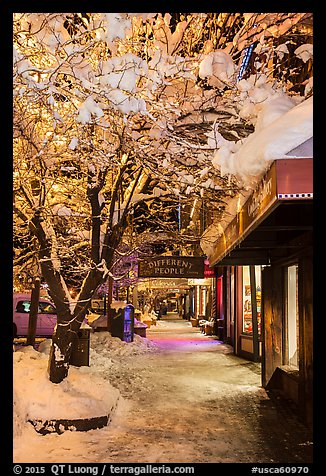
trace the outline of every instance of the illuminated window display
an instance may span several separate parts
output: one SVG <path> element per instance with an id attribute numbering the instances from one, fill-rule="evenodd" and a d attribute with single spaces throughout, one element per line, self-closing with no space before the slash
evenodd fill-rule
<path id="1" fill-rule="evenodd" d="M 243 333 L 252 334 L 252 301 L 251 297 L 250 276 L 249 266 L 243 266 L 243 330 L 242 328 Z M 257 310 L 258 330 L 259 335 L 261 332 L 261 266 L 255 266 L 256 293 Z"/>
<path id="2" fill-rule="evenodd" d="M 292 266 L 288 267 L 287 280 L 287 337 L 288 335 L 286 363 L 291 366 L 298 368 L 298 354 L 299 330 L 298 307 L 298 268 L 297 264 Z"/>

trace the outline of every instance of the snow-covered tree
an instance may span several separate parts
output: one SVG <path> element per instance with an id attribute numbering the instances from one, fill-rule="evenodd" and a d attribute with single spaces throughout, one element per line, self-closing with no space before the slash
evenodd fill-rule
<path id="1" fill-rule="evenodd" d="M 309 95 L 312 87 L 311 68 L 312 46 L 305 40 L 309 34 L 302 27 L 311 28 L 310 15 L 303 13 L 193 13 L 189 14 L 67 13 L 14 13 L 14 202 L 16 243 L 15 272 L 22 272 L 27 262 L 33 262 L 47 283 L 59 315 L 49 362 L 50 381 L 57 383 L 63 380 L 68 372 L 72 338 L 80 327 L 93 294 L 112 272 L 124 248 L 121 243 L 125 237 L 139 249 L 140 238 L 150 240 L 149 230 L 155 231 L 157 241 L 194 245 L 201 231 L 193 218 L 203 206 L 211 219 L 219 216 L 228 200 L 245 185 L 232 173 L 237 169 L 227 164 L 226 158 L 259 127 L 262 108 L 272 101 L 282 101 L 289 108 Z M 296 75 L 296 66 L 286 76 L 281 67 L 295 41 L 295 58 L 309 65 L 305 75 Z M 78 294 L 72 300 L 67 286 L 77 274 L 82 280 Z"/>

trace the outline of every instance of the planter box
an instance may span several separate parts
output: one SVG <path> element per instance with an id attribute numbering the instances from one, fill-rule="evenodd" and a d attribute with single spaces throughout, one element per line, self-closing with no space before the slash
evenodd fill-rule
<path id="1" fill-rule="evenodd" d="M 147 327 L 137 327 L 139 328 L 134 328 L 134 334 L 136 334 L 140 336 L 141 337 L 146 337 L 146 331 Z"/>
<path id="2" fill-rule="evenodd" d="M 208 326 L 206 323 L 205 328 L 205 334 L 208 335 L 213 335 L 213 326 L 212 326 L 208 324 Z"/>
<path id="3" fill-rule="evenodd" d="M 67 430 L 74 431 L 87 431 L 95 429 L 100 429 L 108 425 L 109 421 L 109 414 L 104 416 L 81 419 L 77 419 L 73 420 L 69 419 L 47 420 L 38 419 L 32 420 L 28 420 L 34 427 L 35 431 L 43 435 L 54 433 L 54 432 L 60 434 Z"/>

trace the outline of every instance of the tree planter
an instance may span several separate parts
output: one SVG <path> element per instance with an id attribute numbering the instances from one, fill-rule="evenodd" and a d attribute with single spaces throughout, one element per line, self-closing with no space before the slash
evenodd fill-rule
<path id="1" fill-rule="evenodd" d="M 143 320 L 142 322 L 146 324 L 149 330 L 150 326 L 151 328 L 152 320 L 151 319 L 147 320 Z"/>
<path id="2" fill-rule="evenodd" d="M 205 327 L 205 334 L 208 335 L 213 335 L 213 326 L 209 324 L 206 324 Z"/>
<path id="3" fill-rule="evenodd" d="M 136 334 L 140 336 L 141 337 L 146 337 L 146 331 L 147 327 L 138 327 L 140 328 L 135 328 L 134 330 L 134 334 Z"/>
<path id="4" fill-rule="evenodd" d="M 146 330 L 148 327 L 148 325 L 146 323 L 142 322 L 135 318 L 134 321 L 134 334 L 136 334 L 140 336 L 141 337 L 146 337 Z"/>
<path id="5" fill-rule="evenodd" d="M 191 318 L 190 320 L 192 327 L 198 327 L 199 325 L 199 319 L 197 319 Z"/>
<path id="6" fill-rule="evenodd" d="M 60 434 L 67 430 L 74 431 L 88 431 L 94 429 L 99 429 L 105 427 L 109 422 L 109 416 L 108 415 L 104 416 L 84 419 L 79 419 L 71 420 L 67 419 L 49 420 L 28 420 L 34 427 L 37 432 L 43 435 L 46 435 L 52 433 L 56 433 Z"/>
<path id="7" fill-rule="evenodd" d="M 39 419 L 28 420 L 34 427 L 37 432 L 43 435 L 46 435 L 52 433 L 56 433 L 61 434 L 65 431 L 86 431 L 103 428 L 103 427 L 108 425 L 111 420 L 111 413 L 116 409 L 116 404 L 113 404 L 110 411 L 107 415 L 96 417 L 85 418 L 75 419 L 53 419 L 49 420 Z"/>

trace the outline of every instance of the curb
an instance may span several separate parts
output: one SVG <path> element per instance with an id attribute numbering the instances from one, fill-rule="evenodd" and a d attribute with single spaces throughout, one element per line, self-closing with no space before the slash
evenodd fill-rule
<path id="1" fill-rule="evenodd" d="M 87 431 L 95 429 L 100 429 L 108 425 L 111 420 L 110 416 L 117 406 L 117 401 L 112 407 L 110 411 L 107 415 L 97 417 L 74 419 L 53 419 L 49 420 L 41 419 L 29 419 L 28 422 L 32 424 L 36 432 L 42 435 L 45 435 L 53 433 L 61 434 L 67 430 L 72 431 Z"/>
<path id="2" fill-rule="evenodd" d="M 105 415 L 107 416 L 96 417 L 85 419 L 76 419 L 72 420 L 68 419 L 62 419 L 44 420 L 38 419 L 32 420 L 28 420 L 34 427 L 37 433 L 44 435 L 50 434 L 55 432 L 61 435 L 65 430 L 76 431 L 88 431 L 94 429 L 99 429 L 105 427 L 109 422 L 109 415 Z"/>

